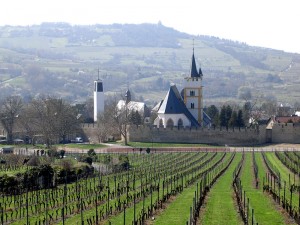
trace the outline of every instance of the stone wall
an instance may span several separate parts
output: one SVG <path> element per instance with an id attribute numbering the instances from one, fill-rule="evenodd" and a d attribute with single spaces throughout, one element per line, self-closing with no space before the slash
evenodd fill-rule
<path id="1" fill-rule="evenodd" d="M 267 131 L 265 126 L 260 126 L 258 131 L 251 129 L 230 129 L 227 131 L 224 127 L 222 130 L 218 129 L 212 129 L 202 128 L 198 129 L 182 128 L 179 129 L 175 127 L 173 129 L 167 128 L 151 128 L 142 126 L 129 128 L 129 141 L 148 142 L 161 142 L 184 143 L 199 143 L 238 146 L 248 146 L 267 143 L 283 143 L 300 144 L 300 124 L 287 123 L 281 124 L 277 124 L 275 123 L 267 136 Z M 89 141 L 93 143 L 98 143 L 97 130 L 97 124 L 82 124 L 82 131 L 73 136 L 82 136 L 85 141 Z M 0 134 L 6 135 L 0 123 Z M 118 135 L 114 135 L 117 139 L 122 138 Z M 22 136 L 26 136 L 25 132 Z M 15 136 L 17 137 L 16 132 L 15 131 Z"/>
<path id="2" fill-rule="evenodd" d="M 205 128 L 201 129 L 189 128 L 153 128 L 142 126 L 136 127 L 134 126 L 129 129 L 129 141 L 146 142 L 187 143 L 195 143 L 212 144 L 238 146 L 249 146 L 253 145 L 262 144 L 266 142 L 266 131 L 265 127 L 261 127 L 257 130 L 251 129 L 237 129 L 239 128 L 225 130 L 227 129 L 209 129 Z"/>
<path id="3" fill-rule="evenodd" d="M 99 139 L 98 134 L 99 133 L 98 124 L 88 124 L 86 123 L 81 125 L 82 130 L 82 134 L 81 134 L 85 141 L 88 141 L 92 143 L 99 143 Z M 121 139 L 121 136 L 118 134 L 114 134 L 113 136 L 116 140 Z"/>
<path id="4" fill-rule="evenodd" d="M 272 130 L 272 143 L 291 143 L 293 144 L 298 143 L 296 144 L 300 143 L 300 124 L 286 123 L 287 124 L 282 123 L 284 124 L 274 124 Z"/>
<path id="5" fill-rule="evenodd" d="M 98 131 L 97 133 L 97 124 L 82 124 L 82 129 L 83 133 L 82 135 L 84 138 L 86 142 L 87 140 L 92 143 L 98 143 L 99 141 L 99 139 L 97 135 Z"/>

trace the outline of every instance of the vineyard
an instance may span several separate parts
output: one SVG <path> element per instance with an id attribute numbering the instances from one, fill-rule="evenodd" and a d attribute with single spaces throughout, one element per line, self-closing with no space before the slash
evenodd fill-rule
<path id="1" fill-rule="evenodd" d="M 29 224 L 33 225 L 50 224 L 84 224 L 88 225 L 99 224 L 167 224 L 184 224 L 188 225 L 205 224 L 300 224 L 300 182 L 299 177 L 300 153 L 295 151 L 270 151 L 266 152 L 255 149 L 248 151 L 233 151 L 207 150 L 196 152 L 136 152 L 97 154 L 93 164 L 94 171 L 91 175 L 78 176 L 72 181 L 68 180 L 65 173 L 65 182 L 55 185 L 40 186 L 48 179 L 42 180 L 37 174 L 34 188 L 30 188 L 28 183 L 18 192 L 10 192 L 1 187 L 0 210 L 0 224 Z M 4 176 L 8 177 L 13 174 L 18 177 L 20 172 L 28 170 L 28 166 L 19 165 L 1 164 L 0 184 Z M 122 158 L 128 159 L 128 165 L 122 170 L 114 170 L 109 166 L 112 161 Z M 73 159 L 79 156 L 75 154 L 66 156 Z M 10 160 L 3 156 L 0 160 Z"/>

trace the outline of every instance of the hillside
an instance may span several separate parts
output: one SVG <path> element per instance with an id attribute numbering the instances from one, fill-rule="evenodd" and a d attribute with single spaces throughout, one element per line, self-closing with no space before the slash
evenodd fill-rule
<path id="1" fill-rule="evenodd" d="M 216 104 L 226 101 L 238 101 L 239 90 L 250 89 L 253 95 L 288 103 L 293 104 L 298 100 L 299 94 L 297 90 L 300 83 L 300 55 L 288 53 L 282 51 L 258 47 L 254 47 L 241 43 L 209 36 L 194 36 L 174 30 L 159 24 L 122 25 L 118 24 L 108 25 L 72 26 L 65 23 L 42 23 L 44 24 L 25 27 L 13 26 L 6 26 L 0 27 L 0 79 L 1 97 L 13 94 L 20 94 L 26 98 L 44 94 L 56 95 L 70 100 L 74 102 L 83 101 L 92 96 L 92 83 L 97 77 L 97 70 L 100 69 L 100 77 L 104 80 L 105 90 L 108 95 L 116 93 L 120 95 L 129 87 L 132 91 L 136 99 L 144 100 L 151 105 L 163 98 L 171 81 L 181 87 L 184 75 L 189 73 L 194 38 L 195 57 L 199 66 L 200 63 L 204 76 L 204 92 L 206 104 Z"/>

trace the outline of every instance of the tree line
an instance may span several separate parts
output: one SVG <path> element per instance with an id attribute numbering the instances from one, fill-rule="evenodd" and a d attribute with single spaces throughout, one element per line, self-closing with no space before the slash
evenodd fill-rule
<path id="1" fill-rule="evenodd" d="M 13 143 L 14 138 L 26 135 L 26 138 L 33 143 L 38 139 L 41 139 L 49 147 L 51 144 L 66 140 L 67 137 L 79 131 L 81 121 L 72 105 L 64 100 L 53 97 L 41 97 L 34 99 L 25 104 L 20 96 L 9 96 L 1 101 L 0 108 L 0 122 L 7 135 L 7 143 Z"/>
<path id="2" fill-rule="evenodd" d="M 67 101 L 56 97 L 46 96 L 35 98 L 28 102 L 24 102 L 20 96 L 10 96 L 0 100 L 0 122 L 7 137 L 6 143 L 12 144 L 16 138 L 26 138 L 25 142 L 34 144 L 38 142 L 44 143 L 47 147 L 57 143 L 66 143 L 70 142 L 70 138 L 83 133 L 81 129 L 81 123 L 94 123 L 92 116 L 93 114 L 93 107 L 91 102 L 87 100 L 86 104 L 72 105 Z M 116 98 L 107 100 L 105 107 L 105 112 L 99 113 L 98 118 L 96 134 L 99 142 L 103 142 L 114 136 L 120 136 L 127 137 L 127 125 L 131 124 L 138 125 L 143 124 L 143 116 L 136 110 L 123 107 L 118 107 Z"/>
<path id="3" fill-rule="evenodd" d="M 243 109 L 234 109 L 229 105 L 223 105 L 220 110 L 214 105 L 211 105 L 205 109 L 205 111 L 210 117 L 212 121 L 212 126 L 215 127 L 219 127 L 219 126 L 228 128 L 231 127 L 240 127 L 238 128 L 244 127 L 246 123 L 247 125 L 247 121 L 249 114 L 249 112 L 246 105 L 245 107 L 244 105 Z"/>

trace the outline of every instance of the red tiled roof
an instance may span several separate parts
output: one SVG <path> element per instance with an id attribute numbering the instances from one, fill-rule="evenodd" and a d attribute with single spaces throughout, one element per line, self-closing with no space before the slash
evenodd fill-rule
<path id="1" fill-rule="evenodd" d="M 280 123 L 291 123 L 289 122 L 296 123 L 300 123 L 300 117 L 296 116 L 285 116 L 281 117 L 275 117 L 275 122 Z"/>

